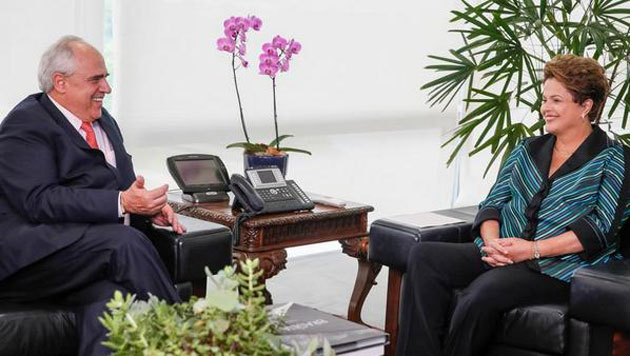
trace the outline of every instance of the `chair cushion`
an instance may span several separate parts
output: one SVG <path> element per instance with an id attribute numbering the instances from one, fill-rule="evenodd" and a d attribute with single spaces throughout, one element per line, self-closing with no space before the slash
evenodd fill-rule
<path id="1" fill-rule="evenodd" d="M 60 307 L 41 303 L 33 304 L 17 304 L 5 302 L 0 302 L 0 355 L 41 356 L 64 356 L 76 354 L 77 342 L 75 327 L 75 317 L 73 313 Z"/>
<path id="2" fill-rule="evenodd" d="M 531 355 L 545 354 L 564 355 L 568 343 L 567 340 L 569 327 L 568 304 L 545 304 L 543 305 L 535 305 L 515 308 L 505 313 L 499 325 L 493 345 L 501 345 L 501 347 L 494 347 L 494 351 L 512 348 L 532 351 Z M 461 294 L 461 290 L 456 290 L 453 296 L 452 308 L 453 310 Z"/>
<path id="3" fill-rule="evenodd" d="M 568 328 L 568 305 L 547 304 L 515 308 L 504 314 L 503 320 L 497 333 L 496 343 L 539 352 L 563 355 L 567 344 Z"/>

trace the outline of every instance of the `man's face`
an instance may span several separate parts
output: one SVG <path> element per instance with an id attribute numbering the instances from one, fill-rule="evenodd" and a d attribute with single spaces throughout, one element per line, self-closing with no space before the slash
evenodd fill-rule
<path id="1" fill-rule="evenodd" d="M 106 79 L 108 75 L 102 56 L 94 49 L 90 47 L 82 45 L 76 45 L 73 49 L 76 62 L 76 70 L 72 75 L 64 76 L 56 81 L 59 85 L 54 88 L 61 93 L 60 98 L 54 97 L 59 103 L 83 121 L 91 122 L 101 117 L 102 113 L 102 102 L 105 95 L 111 92 L 111 88 Z"/>

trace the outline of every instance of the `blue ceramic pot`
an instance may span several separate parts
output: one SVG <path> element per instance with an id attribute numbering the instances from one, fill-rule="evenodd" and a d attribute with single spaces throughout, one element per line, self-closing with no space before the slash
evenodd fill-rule
<path id="1" fill-rule="evenodd" d="M 268 166 L 275 166 L 279 168 L 282 173 L 283 177 L 286 176 L 289 155 L 287 154 L 282 155 L 278 156 L 266 155 L 258 155 L 244 154 L 244 169 L 257 168 Z"/>

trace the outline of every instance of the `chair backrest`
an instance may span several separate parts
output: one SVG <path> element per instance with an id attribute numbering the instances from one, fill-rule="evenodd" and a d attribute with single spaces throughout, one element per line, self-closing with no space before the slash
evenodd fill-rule
<path id="1" fill-rule="evenodd" d="M 625 258 L 630 258 L 630 219 L 628 219 L 624 224 L 624 225 L 619 232 L 620 246 L 620 251 L 624 257 Z"/>

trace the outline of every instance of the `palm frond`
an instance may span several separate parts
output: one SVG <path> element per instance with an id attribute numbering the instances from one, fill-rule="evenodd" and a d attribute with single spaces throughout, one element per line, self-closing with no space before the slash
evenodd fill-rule
<path id="1" fill-rule="evenodd" d="M 461 34 L 463 46 L 449 51 L 448 56 L 430 55 L 432 62 L 426 68 L 437 73 L 438 77 L 421 86 L 421 90 L 428 90 L 428 101 L 431 106 L 441 105 L 443 111 L 452 104 L 460 92 L 467 111 L 443 146 L 455 144 L 447 163 L 451 163 L 467 141 L 474 138 L 474 144 L 469 155 L 488 150 L 493 154 L 488 167 L 497 162 L 502 162 L 521 139 L 543 131 L 544 124 L 539 109 L 542 95 L 541 70 L 545 62 L 559 53 L 588 54 L 601 61 L 609 75 L 611 87 L 606 113 L 609 119 L 621 118 L 621 126 L 625 128 L 630 114 L 630 10 L 627 6 L 627 0 L 590 0 L 586 3 L 574 0 L 483 0 L 475 5 L 462 0 L 463 9 L 452 11 L 453 32 Z M 521 105 L 527 107 L 532 114 L 533 123 L 513 122 L 510 109 Z M 630 143 L 630 136 L 621 136 Z"/>

